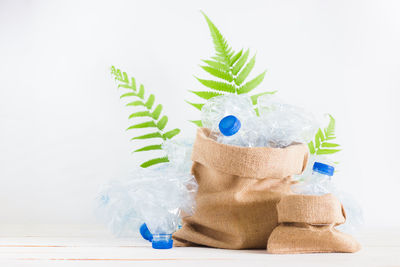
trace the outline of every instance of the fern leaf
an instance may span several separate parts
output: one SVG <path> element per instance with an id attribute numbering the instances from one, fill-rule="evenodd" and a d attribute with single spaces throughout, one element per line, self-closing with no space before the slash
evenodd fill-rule
<path id="1" fill-rule="evenodd" d="M 145 104 L 145 106 L 149 109 L 151 109 L 153 105 L 155 100 L 155 97 L 152 93 L 148 98 L 148 99 Z"/>
<path id="2" fill-rule="evenodd" d="M 255 105 L 256 105 L 259 97 L 263 95 L 270 94 L 274 94 L 278 91 L 273 91 L 269 92 L 265 92 L 261 93 L 251 96 L 252 104 Z"/>
<path id="3" fill-rule="evenodd" d="M 315 154 L 315 151 L 314 144 L 312 141 L 308 143 L 308 146 L 311 154 Z"/>
<path id="4" fill-rule="evenodd" d="M 236 85 L 240 86 L 248 76 L 250 72 L 251 72 L 255 64 L 255 55 L 246 65 L 241 71 L 238 75 L 235 80 Z"/>
<path id="5" fill-rule="evenodd" d="M 225 80 L 232 83 L 233 79 L 232 75 L 223 70 L 214 68 L 207 66 L 200 66 L 201 68 L 210 74 L 218 78 Z"/>
<path id="6" fill-rule="evenodd" d="M 235 93 L 236 92 L 236 88 L 233 85 L 222 82 L 215 81 L 211 80 L 207 80 L 201 79 L 196 77 L 197 80 L 205 86 L 215 90 L 220 91 L 231 93 Z"/>
<path id="7" fill-rule="evenodd" d="M 326 142 L 322 143 L 321 147 L 330 148 L 339 147 L 340 145 L 335 143 L 331 143 Z"/>
<path id="8" fill-rule="evenodd" d="M 139 98 L 144 99 L 144 92 L 145 94 L 144 86 L 142 85 L 140 85 L 139 91 L 137 95 Z"/>
<path id="9" fill-rule="evenodd" d="M 215 92 L 205 91 L 189 91 L 195 94 L 201 98 L 206 99 L 206 100 L 210 99 L 214 97 L 223 95 L 223 94 Z"/>
<path id="10" fill-rule="evenodd" d="M 158 132 L 153 132 L 155 133 L 151 133 L 135 137 L 131 138 L 131 140 L 140 140 L 144 139 L 159 138 L 163 138 L 163 136 Z"/>
<path id="11" fill-rule="evenodd" d="M 162 109 L 162 105 L 160 103 L 159 106 L 158 104 L 154 110 L 151 115 L 153 119 L 158 120 L 159 117 L 161 113 Z"/>
<path id="12" fill-rule="evenodd" d="M 341 145 L 334 143 L 327 142 L 330 140 L 336 139 L 335 132 L 335 122 L 334 118 L 330 115 L 330 121 L 328 125 L 324 130 L 318 129 L 318 130 L 315 136 L 315 143 L 311 141 L 308 145 L 311 154 L 323 155 L 328 154 L 332 154 L 341 151 L 341 149 L 336 149 Z"/>
<path id="13" fill-rule="evenodd" d="M 180 133 L 180 129 L 176 129 L 178 128 L 174 129 L 163 134 L 163 138 L 166 139 L 170 139 L 174 137 L 175 136 Z"/>
<path id="14" fill-rule="evenodd" d="M 205 104 L 199 103 L 194 103 L 187 101 L 186 102 L 191 105 L 197 109 L 201 111 L 201 110 L 204 105 Z"/>
<path id="15" fill-rule="evenodd" d="M 325 139 L 321 130 L 322 129 L 319 129 L 315 137 L 315 145 L 318 149 L 320 147 L 321 143 L 321 141 L 322 143 Z"/>
<path id="16" fill-rule="evenodd" d="M 149 145 L 136 150 L 133 152 L 140 152 L 147 151 L 156 150 L 160 150 L 162 149 L 162 145 L 160 144 L 156 144 L 158 145 Z"/>
<path id="17" fill-rule="evenodd" d="M 232 73 L 236 76 L 245 64 L 248 58 L 249 54 L 249 50 L 245 50 L 247 51 L 242 55 L 241 56 L 238 60 L 234 65 L 232 68 Z"/>
<path id="18" fill-rule="evenodd" d="M 225 63 L 226 65 L 230 66 L 231 59 L 230 56 L 231 49 L 227 43 L 226 39 L 224 38 L 218 29 L 208 17 L 205 13 L 201 11 L 201 12 L 205 18 L 209 27 L 210 32 L 214 43 L 215 49 L 217 53 Z"/>
<path id="19" fill-rule="evenodd" d="M 123 78 L 122 76 L 122 82 L 129 84 L 129 80 L 128 76 L 126 72 L 123 72 L 122 74 Z"/>
<path id="20" fill-rule="evenodd" d="M 318 155 L 323 155 L 336 153 L 342 150 L 338 149 L 318 149 L 316 153 Z"/>
<path id="21" fill-rule="evenodd" d="M 264 72 L 262 73 L 256 77 L 239 88 L 238 93 L 241 94 L 247 93 L 249 92 L 259 85 L 263 80 L 266 72 Z"/>
<path id="22" fill-rule="evenodd" d="M 152 127 L 156 127 L 156 123 L 155 125 L 154 121 L 149 121 L 145 122 L 133 125 L 127 128 L 127 130 L 134 129 L 148 128 Z"/>
<path id="23" fill-rule="evenodd" d="M 136 101 L 131 102 L 127 104 L 125 105 L 127 106 L 145 106 L 145 103 L 141 102 L 143 101 L 138 100 Z"/>
<path id="24" fill-rule="evenodd" d="M 168 117 L 167 116 L 163 116 L 158 122 L 156 126 L 159 130 L 163 130 L 165 127 L 168 121 Z"/>
<path id="25" fill-rule="evenodd" d="M 133 91 L 133 87 L 129 84 L 120 84 L 116 87 L 121 88 L 132 89 Z"/>
<path id="26" fill-rule="evenodd" d="M 146 168 L 154 165 L 157 164 L 168 162 L 169 162 L 168 157 L 160 157 L 162 158 L 157 158 L 149 160 L 145 162 L 140 165 L 142 168 Z"/>
<path id="27" fill-rule="evenodd" d="M 231 68 L 241 56 L 243 52 L 243 49 L 241 49 L 241 50 L 232 56 L 231 63 Z"/>
<path id="28" fill-rule="evenodd" d="M 111 69 L 111 74 L 114 75 L 115 80 L 121 83 L 117 86 L 120 88 L 125 88 L 133 90 L 133 91 L 121 95 L 121 98 L 132 97 L 136 97 L 140 99 L 126 104 L 128 106 L 142 106 L 146 109 L 130 114 L 129 118 L 148 117 L 152 120 L 132 125 L 126 129 L 128 130 L 132 129 L 153 128 L 157 129 L 156 131 L 131 138 L 131 140 L 145 140 L 159 138 L 163 140 L 170 139 L 180 133 L 180 129 L 174 129 L 164 133 L 163 130 L 166 127 L 168 120 L 167 116 L 163 116 L 159 121 L 157 121 L 161 115 L 162 109 L 162 105 L 160 104 L 155 107 L 153 111 L 152 111 L 155 101 L 155 97 L 152 93 L 147 97 L 147 101 L 144 101 L 145 97 L 145 90 L 143 85 L 141 84 L 138 91 L 137 91 L 135 78 L 131 77 L 130 80 L 126 73 L 112 66 Z M 144 168 L 163 162 L 168 162 L 168 158 L 166 156 L 161 158 L 151 159 L 140 165 Z M 134 151 L 135 152 L 158 150 L 162 150 L 162 144 L 156 144 L 154 145 L 148 145 Z"/>
<path id="29" fill-rule="evenodd" d="M 131 114 L 129 117 L 129 119 L 136 117 L 151 117 L 151 115 L 149 111 L 139 111 L 141 112 L 136 112 Z"/>
<path id="30" fill-rule="evenodd" d="M 330 117 L 330 121 L 326 129 L 325 130 L 325 134 L 327 137 L 327 138 L 331 137 L 330 138 L 334 137 L 335 127 L 335 119 L 329 114 L 327 115 Z"/>
<path id="31" fill-rule="evenodd" d="M 126 94 L 122 94 L 120 97 L 120 99 L 125 98 L 123 97 L 136 96 L 136 94 L 134 93 L 124 93 Z"/>
<path id="32" fill-rule="evenodd" d="M 136 91 L 136 82 L 134 77 L 131 77 L 131 82 L 132 90 Z"/>
<path id="33" fill-rule="evenodd" d="M 200 120 L 191 120 L 190 122 L 194 123 L 196 126 L 200 127 L 204 126 L 202 124 L 202 121 Z"/>
<path id="34" fill-rule="evenodd" d="M 207 60 L 203 60 L 203 62 L 204 62 L 209 65 L 209 66 L 214 68 L 223 70 L 227 72 L 229 72 L 229 66 L 228 66 L 223 63 L 217 62 L 218 61 Z"/>

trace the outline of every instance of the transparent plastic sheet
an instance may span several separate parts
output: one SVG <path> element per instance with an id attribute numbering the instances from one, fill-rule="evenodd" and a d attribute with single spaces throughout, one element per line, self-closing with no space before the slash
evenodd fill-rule
<path id="1" fill-rule="evenodd" d="M 282 102 L 274 95 L 263 95 L 258 98 L 258 108 L 264 131 L 265 131 L 266 142 L 267 142 L 266 146 L 275 147 L 285 147 L 294 142 L 299 143 L 307 143 L 313 139 L 319 127 L 319 123 L 314 115 L 302 108 L 287 104 Z"/>
<path id="2" fill-rule="evenodd" d="M 127 178 L 118 181 L 114 181 L 103 188 L 98 197 L 99 202 L 98 212 L 104 221 L 115 235 L 122 237 L 137 236 L 141 224 L 145 222 L 152 234 L 171 234 L 176 231 L 182 217 L 193 214 L 195 205 L 194 197 L 197 191 L 197 184 L 193 176 L 187 173 L 178 170 L 170 164 L 166 163 L 159 167 L 148 169 L 139 168 Z"/>
<path id="3" fill-rule="evenodd" d="M 190 173 L 192 165 L 191 157 L 193 146 L 194 141 L 194 137 L 189 138 L 181 138 L 169 139 L 164 142 L 162 146 L 163 149 L 166 153 L 171 164 L 177 171 L 185 173 Z"/>

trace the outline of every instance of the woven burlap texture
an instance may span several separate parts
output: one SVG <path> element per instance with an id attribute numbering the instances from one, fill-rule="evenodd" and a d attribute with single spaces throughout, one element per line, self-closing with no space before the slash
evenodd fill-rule
<path id="1" fill-rule="evenodd" d="M 278 224 L 276 205 L 283 195 L 290 194 L 291 176 L 302 172 L 307 164 L 308 156 L 308 147 L 303 144 L 295 144 L 285 148 L 271 148 L 261 147 L 251 148 L 227 145 L 218 143 L 208 137 L 210 130 L 199 127 L 193 149 L 192 158 L 193 162 L 192 171 L 198 183 L 198 192 L 196 198 L 196 207 L 194 215 L 183 220 L 183 227 L 173 235 L 175 246 L 196 246 L 200 245 L 221 248 L 240 249 L 265 248 L 270 234 Z"/>
<path id="2" fill-rule="evenodd" d="M 335 226 L 345 223 L 346 217 L 343 207 L 337 198 L 331 194 L 327 194 L 322 196 L 304 195 L 289 195 L 282 197 L 277 206 L 279 226 L 274 229 L 268 240 L 267 249 L 269 253 L 285 254 L 300 253 L 307 253 L 348 252 L 356 252 L 361 248 L 359 243 L 352 237 L 335 229 Z"/>

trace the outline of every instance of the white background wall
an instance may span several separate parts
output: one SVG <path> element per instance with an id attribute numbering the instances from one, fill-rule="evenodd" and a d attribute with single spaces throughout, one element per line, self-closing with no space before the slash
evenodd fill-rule
<path id="1" fill-rule="evenodd" d="M 134 133 L 123 131 L 129 124 L 127 117 L 130 112 L 119 99 L 120 92 L 116 88 L 109 74 L 110 65 L 115 64 L 133 75 L 158 97 L 170 119 L 170 127 L 181 127 L 186 135 L 192 135 L 196 129 L 187 120 L 198 118 L 198 112 L 185 103 L 184 99 L 196 100 L 187 90 L 201 88 L 192 75 L 203 75 L 198 65 L 200 61 L 213 55 L 213 48 L 206 23 L 198 10 L 203 9 L 216 24 L 234 48 L 248 47 L 258 54 L 255 73 L 267 69 L 266 78 L 259 90 L 278 90 L 281 97 L 289 102 L 322 113 L 329 112 L 337 118 L 337 134 L 344 149 L 340 156 L 340 174 L 337 178 L 344 190 L 352 192 L 364 205 L 367 226 L 374 227 L 381 225 L 395 226 L 400 223 L 399 203 L 400 199 L 399 150 L 400 33 L 400 1 L 390 1 L 193 1 L 0 1 L 0 223 L 94 223 L 93 204 L 98 188 L 107 181 L 121 176 L 137 165 L 139 155 L 130 155 L 135 145 L 129 141 Z"/>

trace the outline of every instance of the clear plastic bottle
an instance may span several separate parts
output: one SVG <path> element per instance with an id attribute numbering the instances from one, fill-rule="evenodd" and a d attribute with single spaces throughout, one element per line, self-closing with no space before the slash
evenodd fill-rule
<path id="1" fill-rule="evenodd" d="M 242 146 L 251 146 L 249 147 L 257 146 L 257 138 L 259 134 L 256 128 L 260 125 L 259 120 L 254 110 L 252 102 L 250 97 L 246 95 L 225 95 L 223 96 L 218 96 L 208 100 L 202 109 L 202 122 L 204 127 L 210 129 L 210 137 L 218 142 L 226 144 Z M 220 126 L 226 126 L 225 135 L 221 131 Z M 230 134 L 229 132 L 228 127 L 233 127 Z"/>
<path id="2" fill-rule="evenodd" d="M 323 195 L 329 193 L 333 193 L 335 190 L 334 186 L 332 182 L 332 177 L 334 173 L 335 168 L 333 166 L 319 162 L 314 162 L 313 169 L 311 177 L 305 180 L 302 184 L 296 184 L 293 189 L 294 192 L 302 194 L 313 195 Z"/>
<path id="3" fill-rule="evenodd" d="M 248 118 L 246 122 L 243 127 L 241 121 L 237 117 L 232 115 L 229 115 L 221 119 L 218 126 L 219 131 L 218 135 L 214 130 L 214 138 L 216 135 L 216 141 L 221 143 L 240 146 L 249 147 L 254 147 L 263 146 L 262 138 L 258 129 L 259 125 L 254 118 Z"/>

